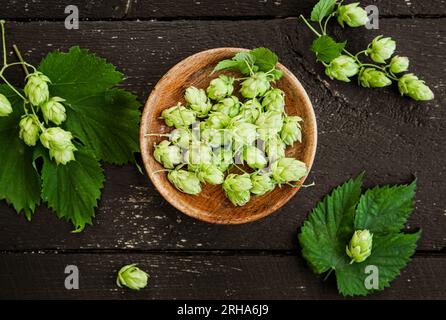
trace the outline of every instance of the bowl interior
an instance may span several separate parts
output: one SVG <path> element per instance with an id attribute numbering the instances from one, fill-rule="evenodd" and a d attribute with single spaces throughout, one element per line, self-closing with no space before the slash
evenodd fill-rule
<path id="1" fill-rule="evenodd" d="M 250 201 L 247 205 L 240 207 L 234 207 L 226 197 L 221 185 L 202 184 L 203 190 L 200 194 L 195 196 L 181 193 L 168 181 L 166 172 L 153 173 L 163 168 L 153 157 L 154 145 L 164 139 L 152 136 L 144 137 L 145 133 L 167 133 L 172 130 L 159 118 L 163 110 L 174 105 L 180 100 L 184 105 L 184 93 L 186 88 L 192 85 L 201 88 L 206 88 L 211 80 L 220 73 L 211 74 L 212 70 L 219 61 L 231 58 L 238 52 L 245 49 L 235 48 L 219 48 L 201 52 L 187 58 L 176 65 L 158 82 L 147 101 L 142 115 L 140 138 L 142 156 L 146 170 L 152 182 L 165 199 L 180 211 L 195 218 L 213 223 L 228 224 L 238 224 L 253 221 L 271 214 L 285 204 L 298 190 L 306 177 L 302 178 L 294 188 L 286 185 L 276 188 L 271 192 L 262 196 L 252 196 Z M 309 172 L 312 165 L 316 148 L 316 123 L 313 109 L 310 101 L 304 89 L 292 73 L 281 64 L 277 67 L 284 72 L 284 76 L 273 86 L 285 91 L 286 109 L 287 114 L 301 116 L 304 121 L 302 127 L 304 141 L 287 148 L 287 156 L 294 157 L 306 163 Z"/>

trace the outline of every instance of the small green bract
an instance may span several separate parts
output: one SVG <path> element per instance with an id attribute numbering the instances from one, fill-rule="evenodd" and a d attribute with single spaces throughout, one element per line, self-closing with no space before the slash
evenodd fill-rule
<path id="1" fill-rule="evenodd" d="M 313 210 L 304 223 L 299 236 L 303 256 L 316 274 L 335 272 L 339 292 L 345 296 L 364 295 L 382 290 L 390 285 L 390 282 L 400 274 L 401 269 L 405 267 L 414 253 L 422 231 L 411 233 L 402 233 L 404 226 L 413 210 L 416 184 L 416 180 L 407 185 L 385 186 L 372 188 L 362 194 L 361 190 L 363 174 L 353 179 L 348 181 L 334 189 L 332 193 L 324 198 Z M 370 279 L 370 268 L 375 270 L 376 278 Z"/>
<path id="2" fill-rule="evenodd" d="M 261 196 L 273 190 L 276 186 L 291 185 L 307 175 L 306 164 L 294 158 L 285 158 L 286 147 L 302 141 L 302 118 L 297 115 L 287 115 L 285 111 L 285 93 L 280 89 L 273 86 L 282 75 L 282 71 L 275 68 L 278 61 L 277 55 L 267 48 L 258 48 L 250 51 L 242 51 L 229 60 L 220 61 L 213 71 L 230 70 L 243 74 L 242 78 L 237 78 L 233 75 L 221 74 L 211 80 L 207 88 L 188 87 L 185 91 L 184 100 L 164 110 L 161 115 L 167 125 L 173 129 L 170 134 L 162 133 L 147 133 L 146 136 L 168 136 L 170 140 L 163 140 L 154 146 L 154 157 L 164 168 L 156 172 L 168 172 L 168 180 L 181 192 L 192 195 L 198 195 L 202 190 L 201 184 L 221 185 L 227 197 L 234 206 L 243 206 L 251 200 L 251 194 Z"/>

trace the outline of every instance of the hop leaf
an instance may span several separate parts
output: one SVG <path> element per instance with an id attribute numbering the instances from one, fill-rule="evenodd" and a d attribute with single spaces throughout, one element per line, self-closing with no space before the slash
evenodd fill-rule
<path id="1" fill-rule="evenodd" d="M 374 265 L 379 268 L 378 290 L 383 290 L 400 272 L 410 259 L 416 248 L 416 243 L 420 236 L 420 232 L 413 234 L 401 234 L 400 230 L 408 216 L 408 203 L 412 203 L 414 194 L 413 190 L 414 184 L 408 186 L 386 187 L 373 189 L 361 197 L 362 174 L 338 187 L 321 201 L 310 214 L 303 226 L 299 238 L 303 255 L 310 265 L 315 273 L 320 274 L 333 269 L 336 274 L 337 283 L 339 292 L 344 295 L 366 295 L 374 291 L 366 288 L 364 284 L 365 278 L 369 275 L 364 272 L 366 265 Z M 370 233 L 360 232 L 355 233 L 355 229 L 360 230 L 366 229 L 373 233 L 373 241 Z M 351 263 L 352 258 L 357 263 Z M 390 228 L 386 229 L 389 224 Z"/>
<path id="2" fill-rule="evenodd" d="M 331 37 L 327 35 L 322 35 L 324 36 L 319 37 L 314 40 L 312 44 L 311 49 L 315 54 L 317 59 L 320 61 L 328 63 L 340 56 L 346 44 L 346 42 L 339 43 L 335 41 Z"/>
<path id="3" fill-rule="evenodd" d="M 311 20 L 316 22 L 320 22 L 324 18 L 332 13 L 336 4 L 336 0 L 320 0 L 314 7 L 311 13 Z"/>
<path id="4" fill-rule="evenodd" d="M 66 53 L 56 51 L 48 55 L 40 64 L 39 70 L 53 81 L 49 85 L 50 95 L 65 98 L 66 115 L 67 119 L 64 123 L 67 130 L 71 132 L 83 142 L 97 159 L 116 164 L 122 164 L 134 161 L 134 153 L 139 151 L 139 125 L 140 113 L 139 108 L 140 104 L 134 95 L 124 90 L 115 88 L 123 79 L 122 74 L 104 60 L 78 47 L 73 47 Z"/>

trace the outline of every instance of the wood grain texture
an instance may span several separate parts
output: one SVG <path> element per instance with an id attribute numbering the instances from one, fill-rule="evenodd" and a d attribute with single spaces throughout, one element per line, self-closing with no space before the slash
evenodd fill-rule
<path id="1" fill-rule="evenodd" d="M 75 44 L 88 48 L 109 60 L 129 77 L 124 87 L 137 93 L 141 101 L 145 100 L 153 86 L 170 67 L 191 54 L 208 48 L 224 46 L 270 47 L 301 81 L 314 104 L 319 128 L 319 144 L 314 168 L 307 182 L 315 181 L 317 186 L 301 190 L 279 213 L 251 224 L 233 227 L 209 225 L 186 217 L 166 203 L 144 176 L 139 175 L 135 168 L 106 166 L 106 185 L 93 227 L 89 227 L 81 234 L 71 234 L 69 224 L 56 218 L 45 208 L 39 209 L 30 224 L 16 214 L 4 202 L 0 202 L 0 250 L 15 250 L 49 248 L 58 249 L 107 248 L 180 249 L 276 249 L 295 250 L 297 230 L 314 205 L 334 187 L 363 170 L 367 172 L 365 182 L 367 186 L 378 184 L 410 182 L 415 174 L 418 178 L 418 188 L 415 211 L 409 223 L 410 228 L 422 227 L 424 232 L 419 244 L 419 250 L 441 251 L 446 247 L 446 172 L 444 158 L 446 153 L 444 120 L 446 116 L 446 92 L 443 72 L 446 68 L 445 52 L 441 49 L 446 40 L 446 24 L 443 19 L 385 19 L 377 32 L 352 30 L 347 31 L 349 45 L 364 46 L 379 32 L 396 38 L 399 53 L 410 57 L 412 70 L 426 80 L 436 94 L 436 100 L 426 103 L 419 103 L 400 97 L 394 87 L 378 90 L 363 89 L 355 85 L 331 81 L 324 76 L 322 68 L 308 49 L 313 38 L 309 31 L 295 18 L 257 21 L 101 22 L 84 22 L 79 30 L 65 30 L 62 22 L 9 23 L 8 39 L 17 43 L 29 60 L 36 64 L 46 52 L 58 48 L 65 50 Z M 34 36 L 38 29 L 39 37 Z"/>
<path id="2" fill-rule="evenodd" d="M 202 191 L 197 195 L 190 195 L 180 192 L 168 181 L 166 173 L 159 173 L 165 168 L 156 161 L 153 155 L 155 145 L 166 139 L 154 136 L 146 136 L 147 133 L 169 133 L 172 129 L 167 127 L 165 121 L 160 119 L 162 112 L 180 102 L 185 106 L 184 93 L 187 88 L 193 86 L 197 88 L 207 88 L 211 80 L 217 77 L 220 73 L 211 74 L 216 65 L 223 60 L 232 58 L 244 49 L 227 47 L 207 50 L 195 54 L 181 61 L 168 71 L 157 84 L 146 102 L 142 116 L 140 133 L 141 155 L 147 172 L 153 184 L 166 200 L 179 210 L 190 216 L 207 222 L 221 224 L 241 224 L 251 222 L 265 217 L 275 212 L 288 202 L 298 191 L 306 180 L 307 174 L 296 182 L 294 187 L 283 185 L 262 196 L 252 195 L 250 200 L 245 206 L 234 206 L 229 202 L 221 185 L 202 184 Z M 317 132 L 316 121 L 313 108 L 307 94 L 298 80 L 286 67 L 279 63 L 276 67 L 283 72 L 282 78 L 274 84 L 274 88 L 280 88 L 285 94 L 285 112 L 291 116 L 298 116 L 303 119 L 302 128 L 303 141 L 287 148 L 285 156 L 300 160 L 305 163 L 308 173 L 311 169 L 315 155 L 317 143 Z M 234 169 L 233 172 L 240 174 L 240 170 Z M 234 74 L 235 77 L 241 77 L 241 74 Z"/>
<path id="3" fill-rule="evenodd" d="M 174 6 L 170 1 L 160 0 L 82 0 L 75 1 L 67 0 L 15 0 L 6 2 L 2 9 L 2 18 L 13 19 L 37 19 L 46 20 L 63 19 L 67 16 L 64 12 L 65 6 L 74 4 L 78 6 L 81 20 L 90 19 L 96 20 L 105 19 L 176 19 L 180 18 L 189 19 L 225 19 L 267 17 L 295 17 L 301 14 L 308 15 L 317 0 L 199 0 L 176 0 Z M 446 6 L 444 0 L 414 0 L 410 1 L 400 0 L 365 0 L 360 2 L 364 6 L 371 4 L 376 5 L 379 9 L 381 17 L 409 17 L 413 16 L 422 17 L 442 16 L 446 15 Z"/>
<path id="4" fill-rule="evenodd" d="M 0 258 L 0 299 L 8 298 L 35 299 L 219 299 L 343 299 L 337 292 L 334 276 L 325 281 L 313 275 L 301 257 L 295 256 L 245 255 L 220 255 L 215 251 L 212 255 L 152 254 L 22 254 L 2 254 Z M 415 258 L 395 281 L 383 292 L 366 297 L 372 299 L 446 299 L 446 282 L 442 281 L 446 276 L 446 259 L 434 256 L 420 256 Z M 150 275 L 148 287 L 138 292 L 118 288 L 115 283 L 117 271 L 124 265 L 135 262 Z M 76 265 L 79 270 L 79 290 L 66 290 L 64 286 L 65 277 L 64 270 L 67 265 Z"/>

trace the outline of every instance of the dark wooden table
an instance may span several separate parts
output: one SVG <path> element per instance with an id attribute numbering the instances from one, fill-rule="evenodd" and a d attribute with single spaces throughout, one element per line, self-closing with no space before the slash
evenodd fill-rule
<path id="1" fill-rule="evenodd" d="M 339 298 L 333 277 L 325 282 L 313 275 L 301 256 L 297 238 L 298 231 L 307 214 L 321 198 L 335 186 L 365 169 L 367 186 L 410 182 L 415 175 L 419 180 L 415 211 L 408 225 L 411 229 L 421 227 L 424 232 L 412 262 L 385 292 L 369 296 L 374 299 L 446 298 L 446 81 L 446 6 L 444 0 L 366 0 L 365 4 L 376 4 L 380 11 L 380 30 L 346 29 L 345 34 L 353 51 L 364 46 L 376 35 L 382 34 L 396 38 L 398 54 L 410 56 L 412 71 L 426 80 L 436 94 L 435 101 L 420 103 L 399 96 L 395 87 L 378 90 L 366 90 L 355 85 L 329 81 L 309 50 L 313 36 L 297 18 L 300 13 L 308 16 L 315 1 L 275 0 L 182 0 L 170 1 L 114 0 L 92 1 L 26 0 L 2 1 L 0 15 L 8 20 L 8 40 L 18 45 L 28 60 L 37 64 L 51 49 L 65 50 L 74 45 L 90 49 L 118 67 L 128 78 L 124 86 L 137 94 L 143 103 L 154 85 L 169 68 L 182 59 L 201 50 L 225 46 L 248 47 L 266 46 L 277 52 L 282 62 L 300 79 L 314 104 L 319 130 L 319 142 L 315 163 L 308 181 L 316 181 L 316 186 L 301 191 L 279 212 L 258 222 L 237 226 L 212 225 L 191 219 L 169 205 L 134 167 L 105 166 L 106 184 L 93 226 L 78 234 L 71 234 L 72 227 L 41 206 L 30 223 L 18 215 L 4 202 L 0 202 L 0 298 L 167 299 L 219 299 L 223 298 L 270 299 L 314 299 Z M 136 262 L 151 274 L 150 284 L 147 289 L 137 292 L 117 288 L 115 282 L 116 270 L 123 265 Z M 64 267 L 69 264 L 78 265 L 80 272 L 80 290 L 64 289 Z M 69 4 L 78 4 L 81 19 L 79 30 L 66 30 L 64 7 Z"/>

